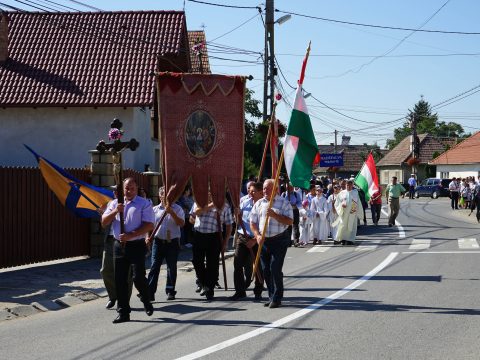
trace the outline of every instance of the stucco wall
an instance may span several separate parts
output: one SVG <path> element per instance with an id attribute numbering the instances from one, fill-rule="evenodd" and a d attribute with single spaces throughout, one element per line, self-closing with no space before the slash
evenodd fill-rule
<path id="1" fill-rule="evenodd" d="M 436 174 L 437 177 L 446 177 L 441 175 L 448 172 L 448 178 L 457 177 L 461 177 L 461 178 L 469 176 L 474 176 L 476 179 L 480 174 L 480 163 L 475 164 L 471 164 L 453 165 L 437 165 Z"/>
<path id="2" fill-rule="evenodd" d="M 135 138 L 141 143 L 136 152 L 125 151 L 123 159 L 125 167 L 143 171 L 145 163 L 153 164 L 154 155 L 154 147 L 159 144 L 151 140 L 149 109 L 143 111 L 139 108 L 36 108 L 0 108 L 0 122 L 1 126 L 0 139 L 0 166 L 37 166 L 36 159 L 23 147 L 24 143 L 30 146 L 41 155 L 63 167 L 79 167 L 90 166 L 90 156 L 88 151 L 94 149 L 100 139 L 108 141 L 108 130 L 113 119 L 117 117 L 122 121 L 125 132 L 125 139 Z"/>

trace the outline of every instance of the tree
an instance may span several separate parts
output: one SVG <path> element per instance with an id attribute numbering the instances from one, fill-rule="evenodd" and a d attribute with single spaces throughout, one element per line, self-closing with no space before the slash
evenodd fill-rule
<path id="1" fill-rule="evenodd" d="M 253 120 L 246 119 L 245 120 L 245 133 L 244 156 L 244 177 L 248 177 L 250 174 L 257 175 L 259 170 L 265 138 L 258 130 L 258 127 Z M 245 114 L 257 119 L 263 117 L 259 107 L 260 101 L 253 98 L 253 91 L 247 88 L 245 95 Z"/>
<path id="2" fill-rule="evenodd" d="M 403 139 L 412 134 L 411 123 L 412 119 L 415 117 L 417 124 L 417 134 L 428 133 L 437 137 L 461 137 L 465 136 L 463 128 L 461 125 L 453 122 L 446 123 L 438 120 L 438 113 L 432 113 L 432 109 L 429 103 L 421 96 L 419 102 L 414 105 L 413 111 L 409 109 L 406 117 L 407 121 L 406 120 L 402 127 L 394 129 L 394 139 L 388 139 L 386 144 L 389 149 L 391 149 L 398 145 Z"/>

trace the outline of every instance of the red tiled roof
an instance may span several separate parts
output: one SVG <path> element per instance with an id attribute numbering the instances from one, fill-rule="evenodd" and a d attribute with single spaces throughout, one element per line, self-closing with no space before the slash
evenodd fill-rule
<path id="1" fill-rule="evenodd" d="M 189 48 L 190 52 L 191 72 L 194 73 L 200 73 L 209 74 L 211 73 L 207 48 L 206 43 L 206 39 L 204 31 L 188 31 Z M 195 50 L 196 46 L 201 52 L 199 57 L 198 52 Z"/>
<path id="2" fill-rule="evenodd" d="M 9 12 L 9 59 L 0 65 L 0 106 L 8 107 L 19 106 L 139 106 L 152 104 L 154 79 L 149 73 L 156 70 L 177 71 L 189 71 L 189 55 L 186 49 L 188 42 L 185 15 L 182 11 L 131 11 L 127 12 L 37 13 Z"/>
<path id="3" fill-rule="evenodd" d="M 428 163 L 430 164 L 436 165 L 459 164 L 465 164 L 480 163 L 480 131 L 459 143 L 455 146 L 437 157 L 433 160 Z"/>
<path id="4" fill-rule="evenodd" d="M 411 137 L 407 135 L 396 147 L 391 150 L 378 162 L 377 166 L 382 167 L 380 166 L 400 165 L 411 157 L 411 151 L 410 149 Z M 419 134 L 418 137 L 420 142 L 419 159 L 421 164 L 427 164 L 432 159 L 435 152 L 439 152 L 441 153 L 445 151 L 445 147 L 444 143 L 446 140 L 441 141 L 428 134 Z"/>

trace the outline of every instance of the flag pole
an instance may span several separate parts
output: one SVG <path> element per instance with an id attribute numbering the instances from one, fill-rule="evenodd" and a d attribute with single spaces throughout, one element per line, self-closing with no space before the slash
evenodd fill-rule
<path id="1" fill-rule="evenodd" d="M 265 235 L 268 224 L 270 217 L 267 215 L 263 228 L 262 232 L 262 236 L 261 240 L 259 244 L 254 264 L 253 263 L 252 281 L 254 280 L 257 270 L 261 252 L 263 244 L 265 240 Z M 276 195 L 279 178 L 281 168 L 282 164 L 283 166 L 284 152 L 283 148 L 281 154 L 279 161 L 273 187 L 270 198 L 269 203 L 267 210 L 272 208 L 273 202 Z"/>
<path id="2" fill-rule="evenodd" d="M 266 139 L 261 163 L 259 173 L 257 178 L 259 182 L 260 180 L 261 182 L 261 178 L 265 164 L 267 150 L 270 142 L 270 139 L 273 133 L 274 119 L 276 107 L 276 103 L 274 103 L 273 108 L 272 114 L 270 118 L 268 130 Z"/>

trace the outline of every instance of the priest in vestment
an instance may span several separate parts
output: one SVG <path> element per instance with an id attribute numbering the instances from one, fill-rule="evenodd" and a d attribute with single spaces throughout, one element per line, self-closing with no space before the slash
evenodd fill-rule
<path id="1" fill-rule="evenodd" d="M 347 181 L 346 189 L 341 191 L 336 198 L 334 206 L 338 215 L 332 226 L 338 226 L 336 240 L 341 241 L 342 245 L 354 245 L 358 224 L 357 219 L 363 219 L 363 208 L 357 190 L 353 188 L 353 180 L 351 179 Z"/>

